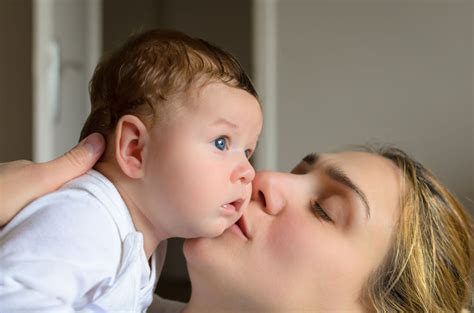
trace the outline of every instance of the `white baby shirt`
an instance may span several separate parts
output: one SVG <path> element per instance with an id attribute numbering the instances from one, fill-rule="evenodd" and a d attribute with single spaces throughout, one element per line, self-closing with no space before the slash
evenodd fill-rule
<path id="1" fill-rule="evenodd" d="M 86 174 L 66 184 L 59 190 L 36 200 L 26 207 L 8 224 L 0 232 L 0 312 L 102 312 L 145 312 L 152 301 L 154 289 L 165 258 L 166 248 L 166 241 L 162 243 L 152 257 L 151 268 L 144 252 L 142 234 L 136 231 L 128 210 L 118 191 L 111 182 L 97 171 L 91 170 Z"/>

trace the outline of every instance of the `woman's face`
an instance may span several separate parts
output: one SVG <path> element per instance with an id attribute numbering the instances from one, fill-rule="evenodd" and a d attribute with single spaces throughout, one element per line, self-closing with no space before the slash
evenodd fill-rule
<path id="1" fill-rule="evenodd" d="M 218 238 L 189 240 L 185 244 L 185 252 L 193 288 L 191 303 L 197 303 L 204 299 L 209 307 L 222 306 L 247 308 L 253 310 L 275 312 L 293 310 L 298 311 L 339 312 L 360 309 L 359 297 L 364 284 L 371 273 L 380 265 L 390 246 L 392 231 L 399 215 L 400 171 L 391 161 L 373 154 L 358 152 L 345 152 L 335 154 L 311 155 L 300 162 L 291 173 L 259 172 L 253 183 L 252 201 L 237 226 L 233 226 Z"/>

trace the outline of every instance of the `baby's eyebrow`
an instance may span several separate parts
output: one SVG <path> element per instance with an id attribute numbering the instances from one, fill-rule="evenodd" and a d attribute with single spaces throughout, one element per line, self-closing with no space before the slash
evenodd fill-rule
<path id="1" fill-rule="evenodd" d="M 238 128 L 238 125 L 237 125 L 233 123 L 227 119 L 222 117 L 219 118 L 211 124 L 214 125 L 218 125 L 222 124 L 228 126 L 232 128 Z"/>

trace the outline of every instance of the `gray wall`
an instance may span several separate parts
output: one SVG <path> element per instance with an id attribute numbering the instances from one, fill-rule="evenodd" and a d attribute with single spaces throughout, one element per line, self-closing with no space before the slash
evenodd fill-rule
<path id="1" fill-rule="evenodd" d="M 278 70 L 278 165 L 281 170 L 289 170 L 297 160 L 312 150 L 322 152 L 343 148 L 348 145 L 370 142 L 390 143 L 405 149 L 431 169 L 473 210 L 473 204 L 467 199 L 474 199 L 473 75 L 473 33 L 472 22 L 473 6 L 471 1 L 443 1 L 419 3 L 415 2 L 381 3 L 366 1 L 324 3 L 320 1 L 278 1 L 278 53 L 277 58 Z"/>
<path id="2" fill-rule="evenodd" d="M 150 0 L 137 0 L 132 2 L 128 0 L 103 0 L 103 48 L 105 52 L 115 48 L 123 43 L 131 34 L 142 31 L 146 29 L 157 27 L 159 22 L 159 13 L 162 5 L 162 1 Z"/>
<path id="3" fill-rule="evenodd" d="M 251 14 L 251 0 L 202 0 L 198 1 L 180 0 L 139 0 L 132 2 L 125 0 L 104 0 L 104 14 L 103 18 L 104 24 L 104 50 L 107 51 L 120 45 L 131 34 L 155 27 L 179 30 L 193 36 L 200 37 L 232 53 L 249 73 L 252 73 L 252 54 L 251 39 L 252 35 Z"/>
<path id="4" fill-rule="evenodd" d="M 0 49 L 0 123 L 1 127 L 0 136 L 0 163 L 17 159 L 32 159 L 32 153 L 32 29 L 32 7 L 31 0 L 1 0 L 0 5 L 0 41 L 3 45 Z"/>

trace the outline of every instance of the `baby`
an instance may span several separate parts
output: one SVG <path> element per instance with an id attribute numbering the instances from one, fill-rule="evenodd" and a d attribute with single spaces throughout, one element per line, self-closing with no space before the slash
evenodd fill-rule
<path id="1" fill-rule="evenodd" d="M 256 92 L 245 72 L 231 55 L 204 41 L 173 31 L 152 30 L 131 38 L 120 49 L 100 60 L 90 84 L 92 111 L 82 130 L 81 139 L 94 131 L 102 133 L 108 142 L 105 154 L 95 169 L 63 186 L 60 190 L 34 201 L 0 231 L 0 301 L 3 312 L 35 311 L 54 312 L 90 311 L 95 312 L 145 312 L 152 300 L 152 296 L 165 256 L 166 238 L 216 237 L 238 220 L 249 201 L 254 170 L 248 160 L 255 148 L 262 126 L 262 115 Z"/>

